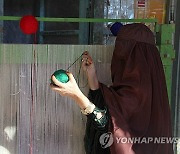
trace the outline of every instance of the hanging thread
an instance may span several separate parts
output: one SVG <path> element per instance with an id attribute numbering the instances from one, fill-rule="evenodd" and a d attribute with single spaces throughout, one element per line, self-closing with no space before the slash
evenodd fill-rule
<path id="1" fill-rule="evenodd" d="M 34 104 L 34 99 L 35 101 L 34 96 L 33 92 L 34 94 L 34 89 L 36 82 L 36 55 L 35 44 L 37 44 L 36 39 L 36 32 L 34 35 L 33 53 L 33 59 L 31 67 L 31 96 L 32 100 L 31 104 L 30 117 L 30 154 L 33 154 L 33 120 Z"/>
<path id="2" fill-rule="evenodd" d="M 88 84 L 88 80 L 87 83 L 83 86 L 79 86 L 79 79 L 81 71 L 81 65 L 82 67 L 81 63 L 80 65 L 77 76 L 76 81 L 77 79 L 77 83 L 80 89 L 81 88 L 85 88 Z M 82 55 L 84 54 L 82 54 L 69 66 L 68 67 L 66 70 L 67 71 L 81 58 L 82 60 Z"/>
<path id="3" fill-rule="evenodd" d="M 83 55 L 82 53 L 70 66 L 65 70 L 68 71 L 70 67 L 71 68 L 81 57 L 82 59 L 82 55 Z"/>

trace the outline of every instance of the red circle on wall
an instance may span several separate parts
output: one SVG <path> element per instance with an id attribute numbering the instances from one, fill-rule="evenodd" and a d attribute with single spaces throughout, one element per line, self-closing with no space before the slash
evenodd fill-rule
<path id="1" fill-rule="evenodd" d="M 36 18 L 34 16 L 30 15 L 25 15 L 27 16 L 23 16 L 20 21 L 20 27 L 23 33 L 28 34 L 33 34 L 37 32 L 38 26 L 38 22 Z"/>

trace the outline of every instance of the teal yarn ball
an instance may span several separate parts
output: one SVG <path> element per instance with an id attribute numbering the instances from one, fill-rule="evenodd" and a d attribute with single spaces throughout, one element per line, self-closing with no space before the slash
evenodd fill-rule
<path id="1" fill-rule="evenodd" d="M 69 78 L 65 70 L 60 69 L 60 70 L 55 71 L 53 74 L 57 80 L 63 83 L 67 83 L 69 80 Z"/>

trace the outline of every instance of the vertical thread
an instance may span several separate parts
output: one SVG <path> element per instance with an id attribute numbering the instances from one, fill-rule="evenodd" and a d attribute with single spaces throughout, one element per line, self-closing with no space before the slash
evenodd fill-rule
<path id="1" fill-rule="evenodd" d="M 35 77 L 36 79 L 36 55 L 35 44 L 37 43 L 36 36 L 36 32 L 34 36 L 33 52 L 33 61 L 31 67 L 31 96 L 32 100 L 31 104 L 30 117 L 30 154 L 33 154 L 33 119 L 34 103 L 34 87 L 36 82 Z"/>

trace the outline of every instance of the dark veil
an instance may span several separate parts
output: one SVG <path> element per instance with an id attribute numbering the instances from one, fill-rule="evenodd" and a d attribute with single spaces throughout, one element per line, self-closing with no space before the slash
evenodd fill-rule
<path id="1" fill-rule="evenodd" d="M 127 137 L 134 137 L 145 138 L 152 137 L 153 139 L 161 137 L 171 137 L 171 121 L 169 104 L 163 67 L 159 53 L 155 45 L 154 35 L 149 28 L 142 24 L 128 24 L 121 28 L 117 36 L 111 66 L 111 71 L 113 86 L 108 87 L 101 83 L 100 88 L 103 94 L 103 97 L 110 113 L 111 121 L 109 128 L 114 137 L 114 143 L 110 148 L 112 154 L 133 154 L 131 153 L 140 154 L 173 154 L 172 144 L 164 143 L 160 144 L 152 142 L 148 143 L 117 143 L 116 137 L 120 138 Z"/>

